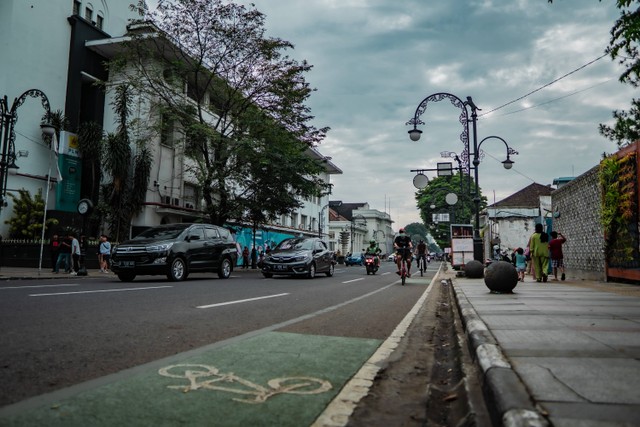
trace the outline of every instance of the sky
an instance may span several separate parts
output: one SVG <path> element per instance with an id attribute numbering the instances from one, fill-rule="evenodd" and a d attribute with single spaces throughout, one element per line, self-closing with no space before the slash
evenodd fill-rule
<path id="1" fill-rule="evenodd" d="M 628 110 L 635 89 L 618 81 L 622 68 L 607 56 L 601 59 L 610 39 L 610 30 L 619 14 L 614 1 L 576 0 L 499 0 L 242 0 L 235 3 L 252 4 L 265 15 L 267 35 L 288 40 L 296 47 L 288 56 L 307 61 L 314 66 L 305 78 L 316 90 L 308 101 L 316 126 L 332 128 L 317 149 L 344 172 L 331 177 L 333 192 L 329 199 L 352 203 L 367 202 L 371 208 L 390 213 L 395 230 L 413 222 L 422 222 L 416 206 L 412 169 L 435 169 L 443 151 L 462 153 L 460 112 L 450 101 L 430 102 L 421 118 L 423 135 L 417 143 L 409 140 L 407 123 L 422 100 L 435 93 L 446 92 L 465 100 L 470 95 L 479 109 L 477 141 L 497 135 L 516 151 L 512 170 L 505 170 L 501 163 L 506 157 L 505 144 L 493 137 L 482 142 L 483 158 L 479 166 L 479 185 L 491 205 L 535 182 L 550 186 L 555 178 L 577 176 L 597 165 L 603 153 L 615 153 L 617 145 L 598 134 L 599 123 L 613 124 L 612 110 Z M 549 86 L 493 112 L 489 112 L 576 70 Z"/>

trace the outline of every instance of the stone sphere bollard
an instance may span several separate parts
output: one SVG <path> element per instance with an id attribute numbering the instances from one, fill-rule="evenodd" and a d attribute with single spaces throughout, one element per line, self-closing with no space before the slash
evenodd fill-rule
<path id="1" fill-rule="evenodd" d="M 473 260 L 467 263 L 466 262 L 464 269 L 466 277 L 471 278 L 482 278 L 484 274 L 484 265 L 480 262 L 476 260 Z"/>
<path id="2" fill-rule="evenodd" d="M 496 261 L 487 267 L 484 277 L 485 284 L 492 292 L 503 293 L 511 293 L 518 283 L 518 275 L 515 267 L 511 263 L 504 261 Z"/>

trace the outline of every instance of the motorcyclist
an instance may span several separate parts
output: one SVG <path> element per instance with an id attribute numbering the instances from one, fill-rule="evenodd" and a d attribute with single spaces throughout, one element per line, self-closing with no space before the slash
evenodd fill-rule
<path id="1" fill-rule="evenodd" d="M 397 253 L 396 260 L 397 265 L 398 269 L 397 273 L 399 276 L 402 268 L 402 257 L 404 256 L 407 262 L 407 276 L 411 277 L 410 271 L 411 269 L 411 264 L 413 256 L 412 251 L 413 246 L 411 240 L 409 236 L 405 234 L 404 228 L 401 228 L 398 235 L 394 238 L 394 247 Z"/>
<path id="2" fill-rule="evenodd" d="M 380 262 L 379 255 L 381 252 L 381 250 L 375 240 L 370 240 L 370 244 L 369 247 L 367 247 L 365 251 L 365 255 L 370 255 L 374 256 L 376 266 L 379 266 Z"/>

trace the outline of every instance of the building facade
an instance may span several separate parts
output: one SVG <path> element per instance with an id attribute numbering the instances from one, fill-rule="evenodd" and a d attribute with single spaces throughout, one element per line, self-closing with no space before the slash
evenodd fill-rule
<path id="1" fill-rule="evenodd" d="M 128 23 L 139 17 L 129 9 L 130 1 L 114 0 L 81 0 L 24 2 L 19 0 L 0 1 L 0 55 L 11 60 L 3 62 L 0 77 L 0 94 L 7 94 L 9 101 L 27 89 L 37 88 L 47 95 L 52 111 L 61 110 L 69 120 L 70 138 L 81 123 L 96 122 L 107 132 L 115 131 L 116 117 L 110 106 L 114 96 L 110 84 L 118 81 L 119 76 L 110 74 L 107 63 L 117 52 L 120 44 L 127 39 Z M 53 157 L 41 134 L 40 125 L 44 111 L 39 101 L 30 99 L 19 108 L 19 119 L 15 127 L 15 150 L 17 157 L 18 172 L 8 177 L 8 193 L 24 188 L 34 195 L 38 190 L 48 194 L 47 215 L 61 220 L 60 227 L 80 228 L 83 220 L 75 208 L 79 200 L 90 196 L 82 178 L 83 171 L 76 167 L 70 167 L 59 158 Z M 129 236 L 145 228 L 164 223 L 193 221 L 202 218 L 201 210 L 203 203 L 197 192 L 195 179 L 188 167 L 189 159 L 185 157 L 180 141 L 167 142 L 161 134 L 150 132 L 145 136 L 152 155 L 152 168 L 142 212 L 133 219 Z M 304 207 L 269 226 L 288 235 L 329 235 L 329 222 L 327 218 L 328 195 L 303 201 Z M 132 111 L 132 119 L 150 126 L 159 119 L 150 105 L 139 99 Z M 328 183 L 332 174 L 342 173 L 338 167 L 316 149 L 310 147 L 305 154 L 324 163 L 324 171 L 319 178 Z M 13 214 L 10 203 L 0 211 L 0 235 L 6 236 L 9 228 L 4 222 Z M 54 172 L 57 165 L 62 167 L 62 180 L 48 174 L 52 161 Z M 97 82 L 107 82 L 105 87 Z"/>

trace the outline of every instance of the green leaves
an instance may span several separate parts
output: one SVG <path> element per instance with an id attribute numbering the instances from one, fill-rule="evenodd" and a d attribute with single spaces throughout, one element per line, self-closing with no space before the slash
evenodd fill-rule
<path id="1" fill-rule="evenodd" d="M 41 189 L 32 197 L 28 190 L 22 189 L 18 191 L 18 196 L 12 193 L 7 193 L 12 200 L 13 214 L 10 219 L 5 221 L 5 224 L 9 224 L 10 237 L 18 239 L 39 240 L 42 235 L 42 228 L 44 216 L 45 205 Z M 58 220 L 54 218 L 48 218 L 45 225 L 46 229 L 50 226 L 58 224 Z"/>
<path id="2" fill-rule="evenodd" d="M 313 90 L 304 79 L 311 66 L 305 61 L 299 62 L 287 57 L 287 50 L 294 47 L 289 41 L 265 36 L 264 17 L 253 5 L 247 7 L 223 0 L 176 0 L 169 2 L 160 2 L 156 11 L 147 11 L 145 16 L 157 31 L 131 33 L 132 39 L 121 57 L 113 61 L 113 67 L 127 84 L 152 102 L 162 116 L 173 120 L 176 137 L 175 148 L 183 147 L 190 179 L 195 179 L 210 222 L 220 225 L 231 219 L 260 223 L 299 208 L 303 199 L 327 193 L 330 187 L 318 177 L 325 173 L 324 166 L 310 150 L 324 139 L 328 128 L 317 128 L 311 124 L 312 116 L 306 102 Z"/>

